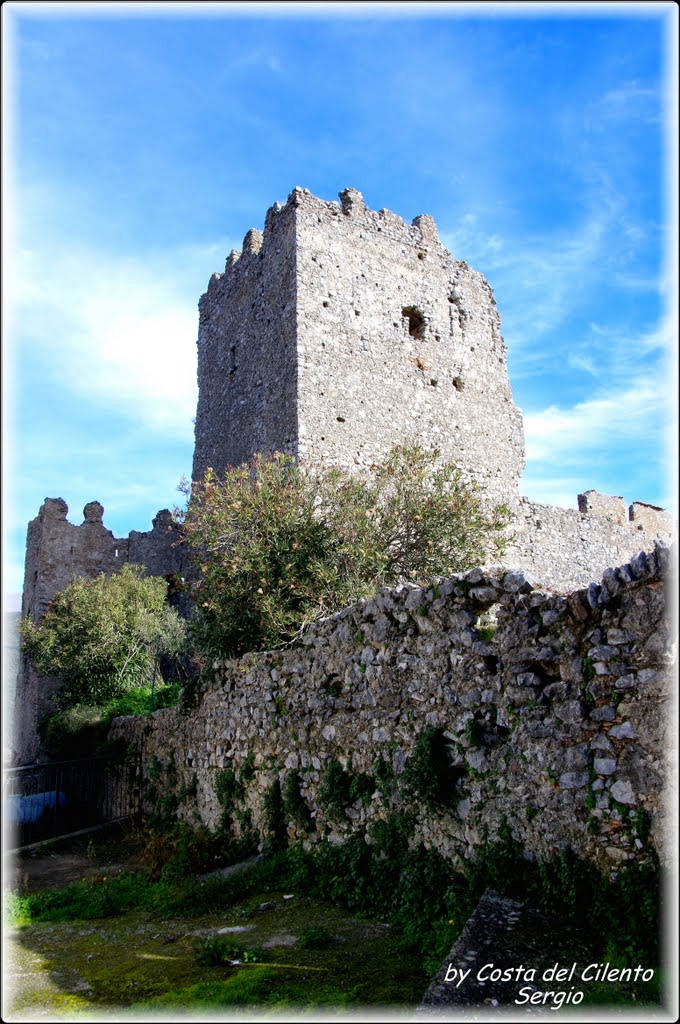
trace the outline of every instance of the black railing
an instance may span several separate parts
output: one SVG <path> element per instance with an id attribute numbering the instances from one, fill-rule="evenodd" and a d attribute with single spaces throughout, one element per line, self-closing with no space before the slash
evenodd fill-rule
<path id="1" fill-rule="evenodd" d="M 3 771 L 3 818 L 13 846 L 19 847 L 43 840 L 57 837 L 135 815 L 140 809 L 140 774 L 138 761 L 98 757 L 8 769 Z"/>

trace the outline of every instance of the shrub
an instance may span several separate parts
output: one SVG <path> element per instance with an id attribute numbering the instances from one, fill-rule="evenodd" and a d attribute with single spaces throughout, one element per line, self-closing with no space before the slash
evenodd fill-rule
<path id="1" fill-rule="evenodd" d="M 300 948 L 317 950 L 329 948 L 333 943 L 333 935 L 323 926 L 311 926 L 303 931 L 299 938 L 298 943 Z"/>
<path id="2" fill-rule="evenodd" d="M 342 607 L 379 587 L 409 580 L 423 582 L 467 568 L 501 552 L 509 513 L 505 506 L 485 507 L 481 491 L 475 485 L 464 483 L 455 465 L 438 463 L 439 452 L 408 446 L 395 448 L 368 478 L 334 468 L 309 473 L 287 456 L 276 454 L 229 470 L 221 477 L 209 469 L 201 483 L 179 485 L 189 499 L 186 510 L 175 510 L 197 564 L 193 591 L 197 612 L 191 624 L 192 636 L 204 657 L 235 656 L 248 651 L 275 647 L 292 640 L 308 622 Z"/>
<path id="3" fill-rule="evenodd" d="M 22 621 L 22 647 L 40 673 L 60 677 L 63 685 L 53 699 L 62 708 L 71 708 L 78 704 L 100 704 L 121 696 L 127 691 L 151 682 L 154 663 L 160 655 L 177 655 L 185 641 L 186 626 L 175 610 L 166 605 L 167 582 L 161 578 L 143 576 L 143 566 L 124 565 L 121 572 L 107 578 L 104 574 L 90 580 L 77 577 L 53 600 L 40 623 L 35 625 L 28 617 Z"/>
<path id="4" fill-rule="evenodd" d="M 420 735 L 413 752 L 406 765 L 402 778 L 405 794 L 420 800 L 433 811 L 439 806 L 451 806 L 455 801 L 455 786 L 459 776 L 459 771 L 451 766 L 447 741 L 441 728 L 430 728 Z"/>
<path id="5" fill-rule="evenodd" d="M 150 709 L 151 685 L 145 685 L 129 691 L 111 700 L 98 705 L 80 703 L 47 716 L 39 726 L 43 748 L 48 757 L 62 759 L 76 758 L 103 752 L 107 747 L 107 737 L 112 719 L 119 716 L 147 714 Z M 179 683 L 154 687 L 154 709 L 175 706 L 178 699 Z"/>

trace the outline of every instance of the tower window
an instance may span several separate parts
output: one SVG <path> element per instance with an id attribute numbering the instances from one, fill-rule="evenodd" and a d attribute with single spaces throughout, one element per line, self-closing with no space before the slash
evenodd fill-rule
<path id="1" fill-rule="evenodd" d="M 402 308 L 402 317 L 408 319 L 408 328 L 410 336 L 417 339 L 422 339 L 424 335 L 426 322 L 423 312 L 413 305 Z"/>

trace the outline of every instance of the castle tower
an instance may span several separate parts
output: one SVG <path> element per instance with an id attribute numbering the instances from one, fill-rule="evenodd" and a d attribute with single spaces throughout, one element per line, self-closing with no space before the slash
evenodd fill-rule
<path id="1" fill-rule="evenodd" d="M 410 226 L 390 211 L 369 211 L 360 193 L 350 188 L 340 194 L 341 203 L 325 202 L 296 187 L 283 207 L 277 204 L 267 212 L 264 233 L 248 231 L 241 253 L 231 252 L 223 274 L 214 274 L 199 304 L 198 372 L 199 390 L 193 477 L 199 480 L 209 465 L 218 470 L 244 461 L 257 452 L 284 451 L 314 463 L 369 467 L 396 443 L 410 441 L 440 448 L 444 457 L 459 463 L 468 476 L 484 483 L 492 495 L 504 499 L 516 495 L 525 457 L 521 413 L 513 404 L 499 317 L 491 289 L 482 276 L 451 256 L 441 244 L 431 217 L 417 216 Z"/>

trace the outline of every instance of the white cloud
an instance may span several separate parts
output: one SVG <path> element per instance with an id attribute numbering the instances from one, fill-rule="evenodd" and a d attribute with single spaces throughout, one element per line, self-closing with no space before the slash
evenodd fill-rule
<path id="1" fill-rule="evenodd" d="M 189 248 L 173 253 L 153 253 L 139 259 L 123 259 L 76 244 L 61 252 L 57 245 L 22 250 L 18 258 L 10 289 L 14 304 L 13 324 L 35 365 L 37 375 L 47 368 L 69 392 L 102 402 L 104 407 L 116 409 L 141 427 L 179 437 L 191 436 L 197 396 L 196 374 L 197 296 L 207 283 L 209 273 L 223 263 L 225 250 L 218 258 L 215 246 Z"/>
<path id="2" fill-rule="evenodd" d="M 642 380 L 625 390 L 590 399 L 565 408 L 552 405 L 538 412 L 526 414 L 524 420 L 527 462 L 554 461 L 564 465 L 581 463 L 589 452 L 652 436 L 658 431 L 660 415 L 664 420 L 669 413 L 656 380 Z"/>
<path id="3" fill-rule="evenodd" d="M 568 358 L 568 364 L 575 369 L 580 369 L 593 376 L 597 377 L 599 374 L 599 370 L 595 365 L 592 357 L 584 356 L 575 353 L 571 353 Z"/>

